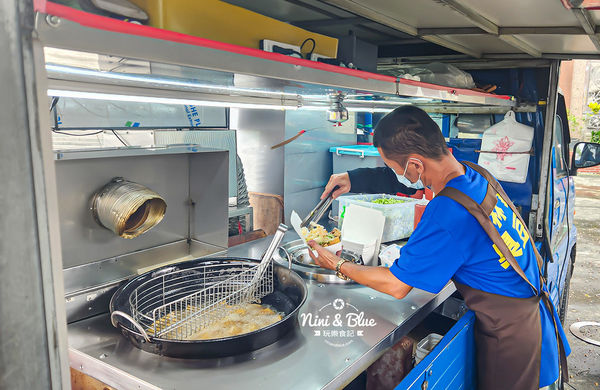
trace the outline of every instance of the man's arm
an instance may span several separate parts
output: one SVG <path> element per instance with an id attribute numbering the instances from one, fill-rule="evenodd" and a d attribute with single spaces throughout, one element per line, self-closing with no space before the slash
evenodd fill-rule
<path id="1" fill-rule="evenodd" d="M 399 299 L 403 298 L 414 288 L 401 281 L 392 274 L 388 268 L 375 266 L 365 266 L 356 264 L 349 262 L 345 262 L 340 268 L 341 273 L 358 283 Z"/>
<path id="2" fill-rule="evenodd" d="M 390 167 L 380 167 L 376 168 L 360 168 L 344 173 L 332 174 L 321 196 L 321 200 L 327 197 L 334 188 L 338 187 L 333 193 L 334 200 L 341 195 L 349 192 L 360 193 L 382 193 L 391 194 L 402 193 L 408 195 L 414 194 L 416 190 L 406 187 L 398 181 L 394 172 Z"/>
<path id="3" fill-rule="evenodd" d="M 388 167 L 380 167 L 376 168 L 361 168 L 350 171 L 348 173 L 351 185 L 350 192 L 357 193 L 381 193 L 392 194 L 401 193 L 409 195 L 415 194 L 416 190 L 406 187 L 397 180 L 396 175 L 392 169 Z"/>
<path id="4" fill-rule="evenodd" d="M 366 266 L 355 264 L 350 262 L 346 262 L 340 267 L 340 272 L 360 284 L 371 288 L 399 299 L 404 298 L 413 288 L 401 281 L 391 273 L 389 269 L 384 267 Z M 336 256 L 314 242 L 315 241 L 311 241 L 307 244 L 317 252 L 319 256 L 315 256 L 309 249 L 309 256 L 320 266 L 334 271 L 340 258 Z"/>

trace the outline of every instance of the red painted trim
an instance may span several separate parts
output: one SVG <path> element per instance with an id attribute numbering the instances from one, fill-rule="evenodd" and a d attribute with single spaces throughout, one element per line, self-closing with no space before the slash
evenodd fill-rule
<path id="1" fill-rule="evenodd" d="M 80 24 L 84 26 L 103 30 L 164 40 L 187 44 L 219 50 L 300 66 L 357 77 L 367 80 L 372 79 L 386 82 L 395 83 L 397 78 L 391 76 L 383 75 L 352 69 L 345 68 L 328 64 L 296 58 L 276 53 L 267 52 L 260 50 L 216 41 L 149 26 L 139 25 L 89 13 L 51 2 L 47 2 L 45 9 L 46 13 L 58 16 Z M 34 0 L 41 2 L 46 0 Z"/>
<path id="2" fill-rule="evenodd" d="M 400 84 L 404 84 L 412 86 L 430 88 L 430 89 L 446 91 L 451 94 L 456 96 L 463 95 L 472 96 L 491 97 L 506 100 L 512 100 L 512 97 L 507 95 L 497 95 L 466 89 L 459 88 L 455 88 L 433 84 L 412 80 L 400 78 L 399 81 Z"/>
<path id="3" fill-rule="evenodd" d="M 582 4 L 581 3 L 581 7 L 590 10 L 595 10 L 599 8 L 600 6 L 600 1 L 598 0 L 584 0 Z"/>
<path id="4" fill-rule="evenodd" d="M 175 42 L 230 52 L 253 57 L 335 73 L 342 74 L 367 80 L 375 80 L 392 83 L 398 81 L 395 77 L 346 68 L 328 64 L 296 58 L 276 53 L 266 52 L 261 50 L 212 40 L 148 26 L 140 25 L 89 13 L 45 0 L 34 0 L 34 6 L 36 11 L 47 13 L 61 17 L 91 28 Z M 489 94 L 470 90 L 453 88 L 404 79 L 400 79 L 399 83 L 447 91 L 452 94 L 491 97 L 508 100 L 513 99 L 509 96 Z"/>
<path id="5" fill-rule="evenodd" d="M 33 0 L 34 10 L 38 12 L 41 12 L 46 13 L 46 6 L 47 0 Z"/>
<path id="6" fill-rule="evenodd" d="M 598 0 L 584 0 L 581 5 L 576 8 L 581 8 L 589 10 L 599 10 L 600 8 L 600 1 Z M 561 0 L 561 1 L 563 5 L 566 9 L 572 9 L 574 8 L 570 3 L 568 0 Z"/>

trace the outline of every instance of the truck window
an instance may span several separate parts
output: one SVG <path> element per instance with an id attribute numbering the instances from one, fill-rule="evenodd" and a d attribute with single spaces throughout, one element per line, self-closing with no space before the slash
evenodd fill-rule
<path id="1" fill-rule="evenodd" d="M 563 127 L 561 118 L 557 115 L 555 119 L 554 136 L 554 159 L 556 170 L 556 174 L 557 178 L 563 177 L 567 175 L 567 170 L 565 150 L 564 146 Z"/>

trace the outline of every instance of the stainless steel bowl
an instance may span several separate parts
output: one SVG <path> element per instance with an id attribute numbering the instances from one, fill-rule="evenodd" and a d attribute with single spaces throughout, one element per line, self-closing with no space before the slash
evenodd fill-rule
<path id="1" fill-rule="evenodd" d="M 300 240 L 296 240 L 287 243 L 279 247 L 273 258 L 279 263 L 287 266 L 291 260 L 292 269 L 304 278 L 314 280 L 323 283 L 336 283 L 341 284 L 354 283 L 352 280 L 346 281 L 337 277 L 335 271 L 325 269 L 320 267 L 312 261 L 308 253 L 309 248 Z M 339 256 L 343 258 L 358 264 L 362 264 L 362 260 L 359 255 L 343 250 Z"/>

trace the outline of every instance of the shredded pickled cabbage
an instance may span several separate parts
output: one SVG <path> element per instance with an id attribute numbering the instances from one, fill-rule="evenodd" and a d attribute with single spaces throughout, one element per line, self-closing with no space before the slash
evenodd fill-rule
<path id="1" fill-rule="evenodd" d="M 330 233 L 321 225 L 311 222 L 308 229 L 306 226 L 301 229 L 301 233 L 303 237 L 307 242 L 313 240 L 318 244 L 324 247 L 333 245 L 339 243 L 341 240 L 341 231 L 335 227 Z"/>

